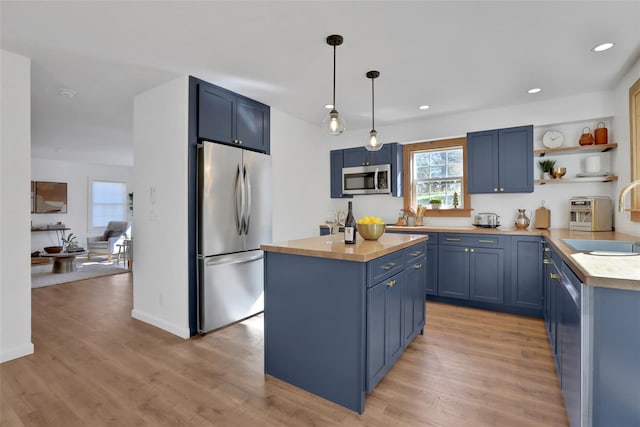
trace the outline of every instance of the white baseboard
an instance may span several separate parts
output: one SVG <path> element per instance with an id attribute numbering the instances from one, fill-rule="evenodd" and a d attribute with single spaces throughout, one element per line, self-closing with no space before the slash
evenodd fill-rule
<path id="1" fill-rule="evenodd" d="M 131 313 L 132 317 L 136 319 L 152 325 L 159 328 L 171 333 L 179 337 L 186 339 L 190 338 L 190 331 L 188 327 L 186 328 L 180 327 L 157 317 L 153 315 L 143 312 L 139 310 L 133 309 Z"/>
<path id="2" fill-rule="evenodd" d="M 34 347 L 33 343 L 29 342 L 29 343 L 9 349 L 8 351 L 4 351 L 0 352 L 0 363 L 2 363 L 35 353 L 34 352 Z"/>

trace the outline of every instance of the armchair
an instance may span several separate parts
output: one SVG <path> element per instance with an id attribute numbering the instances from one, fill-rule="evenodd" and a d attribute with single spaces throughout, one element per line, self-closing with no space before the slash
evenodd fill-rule
<path id="1" fill-rule="evenodd" d="M 111 262 L 116 243 L 126 232 L 128 227 L 128 221 L 110 221 L 107 226 L 103 234 L 99 236 L 87 237 L 87 242 L 88 260 L 91 260 L 91 255 L 106 255 Z"/>

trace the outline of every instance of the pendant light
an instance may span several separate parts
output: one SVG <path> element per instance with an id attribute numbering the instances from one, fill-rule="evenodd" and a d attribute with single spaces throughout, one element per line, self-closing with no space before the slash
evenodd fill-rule
<path id="1" fill-rule="evenodd" d="M 336 83 L 336 46 L 343 44 L 343 37 L 339 35 L 329 35 L 326 40 L 327 44 L 333 47 L 334 52 L 333 71 L 333 101 L 332 108 L 329 114 L 323 121 L 323 127 L 327 130 L 330 135 L 338 136 L 344 132 L 346 124 L 344 118 L 340 116 L 336 108 L 335 93 Z"/>
<path id="2" fill-rule="evenodd" d="M 367 78 L 371 79 L 372 89 L 372 128 L 367 138 L 367 143 L 364 147 L 369 151 L 377 151 L 381 149 L 383 144 L 381 137 L 375 129 L 375 124 L 374 101 L 375 100 L 374 93 L 374 80 L 380 75 L 379 71 L 373 71 L 373 70 L 366 73 Z"/>

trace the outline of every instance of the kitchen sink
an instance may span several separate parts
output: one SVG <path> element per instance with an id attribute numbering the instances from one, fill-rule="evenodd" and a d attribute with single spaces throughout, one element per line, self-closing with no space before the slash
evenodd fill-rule
<path id="1" fill-rule="evenodd" d="M 564 243 L 574 250 L 586 252 L 595 252 L 594 255 L 614 253 L 640 253 L 640 245 L 638 242 L 628 241 L 600 240 L 576 239 L 563 239 Z"/>

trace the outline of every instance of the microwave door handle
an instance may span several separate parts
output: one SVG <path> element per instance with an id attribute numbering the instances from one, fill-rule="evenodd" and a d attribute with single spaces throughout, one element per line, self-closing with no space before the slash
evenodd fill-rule
<path id="1" fill-rule="evenodd" d="M 378 180 L 379 168 L 376 168 L 374 174 L 374 188 L 377 192 L 378 188 Z"/>

